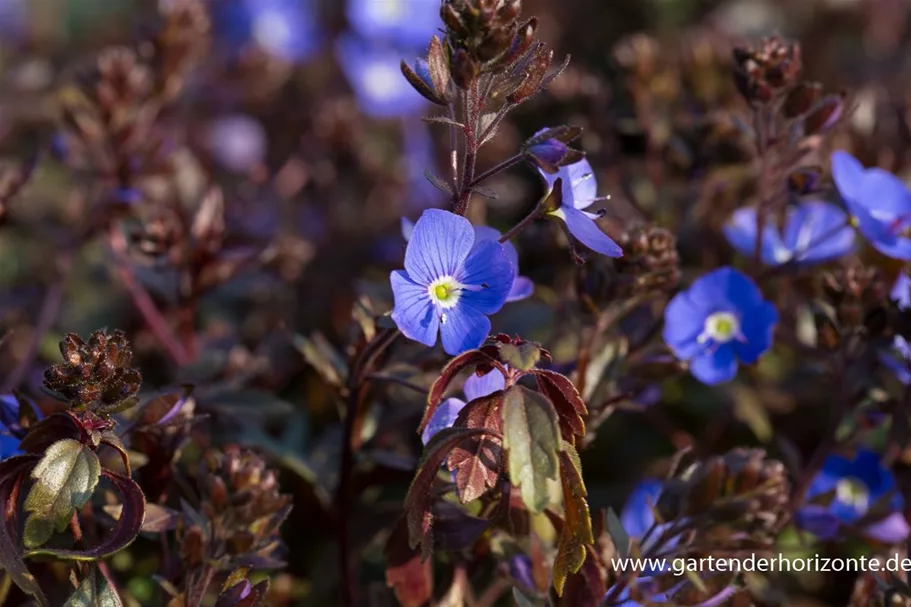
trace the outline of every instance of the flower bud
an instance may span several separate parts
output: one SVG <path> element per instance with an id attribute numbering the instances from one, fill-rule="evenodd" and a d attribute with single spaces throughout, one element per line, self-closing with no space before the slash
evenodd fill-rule
<path id="1" fill-rule="evenodd" d="M 473 59 L 465 49 L 458 49 L 453 56 L 450 68 L 450 73 L 455 84 L 463 90 L 467 90 L 471 88 L 478 78 L 479 72 L 479 67 L 474 58 Z"/>

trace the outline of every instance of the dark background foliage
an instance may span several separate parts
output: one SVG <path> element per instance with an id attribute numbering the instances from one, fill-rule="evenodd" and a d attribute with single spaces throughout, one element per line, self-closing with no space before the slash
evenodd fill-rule
<path id="1" fill-rule="evenodd" d="M 283 528 L 288 568 L 272 577 L 271 605 L 329 605 L 335 588 L 338 515 L 331 498 L 339 466 L 339 401 L 331 380 L 350 340 L 352 311 L 365 304 L 374 315 L 389 309 L 388 271 L 400 266 L 399 220 L 438 200 L 441 194 L 416 178 L 402 144 L 404 129 L 431 129 L 435 156 L 419 158 L 445 167 L 447 143 L 445 127 L 368 118 L 359 108 L 332 52 L 331 37 L 347 28 L 343 3 L 327 0 L 318 5 L 323 31 L 330 43 L 302 65 L 290 66 L 253 52 L 238 62 L 216 19 L 214 44 L 201 55 L 157 126 L 171 147 L 178 204 L 194 211 L 214 183 L 224 195 L 225 224 L 201 235 L 221 240 L 206 283 L 190 295 L 180 293 L 180 276 L 168 270 L 168 227 L 148 233 L 154 218 L 144 217 L 124 233 L 136 239 L 120 249 L 115 235 L 81 240 L 72 231 L 104 197 L 129 204 L 131 183 L 105 184 L 54 155 L 68 89 L 104 48 L 145 38 L 156 24 L 156 4 L 142 0 L 29 0 L 25 25 L 7 30 L 3 7 L 17 3 L 0 0 L 0 159 L 7 181 L 0 180 L 0 305 L 2 392 L 19 386 L 36 398 L 46 413 L 60 405 L 40 389 L 45 367 L 59 361 L 57 346 L 64 334 L 119 328 L 129 337 L 145 394 L 195 383 L 197 412 L 205 415 L 185 456 L 191 462 L 203 446 L 236 442 L 257 447 L 280 469 L 282 490 L 292 495 L 294 508 Z M 544 126 L 568 124 L 585 128 L 578 143 L 597 171 L 601 194 L 611 194 L 608 218 L 618 240 L 649 219 L 669 228 L 676 235 L 685 279 L 734 259 L 718 228 L 733 210 L 757 197 L 744 134 L 749 114 L 731 78 L 733 46 L 775 32 L 801 43 L 805 74 L 831 91 L 845 90 L 855 113 L 832 135 L 828 146 L 852 148 L 860 159 L 904 176 L 911 170 L 909 8 L 902 0 L 707 1 L 527 0 L 523 14 L 538 16 L 540 37 L 573 62 L 549 89 L 513 113 L 478 161 L 484 169 L 515 153 L 522 141 Z M 633 483 L 644 476 L 663 474 L 667 456 L 685 446 L 701 457 L 742 445 L 761 445 L 789 464 L 812 451 L 825 429 L 832 389 L 815 375 L 800 372 L 793 352 L 776 352 L 763 359 L 755 381 L 710 390 L 688 377 L 661 383 L 660 401 L 646 408 L 629 399 L 610 409 L 582 455 L 590 506 L 620 508 Z M 358 502 L 349 521 L 353 544 L 361 556 L 361 594 L 380 605 L 394 605 L 384 580 L 383 535 L 399 514 L 421 446 L 415 431 L 424 404 L 421 395 L 395 385 L 383 387 L 363 428 L 364 448 L 356 458 Z M 572 360 L 581 349 L 593 349 L 599 366 L 612 342 L 609 335 L 589 344 L 583 292 L 595 304 L 606 300 L 614 287 L 604 277 L 612 261 L 597 258 L 581 269 L 561 250 L 558 231 L 544 223 L 532 225 L 517 242 L 523 271 L 537 282 L 537 295 L 494 318 L 494 329 L 543 342 L 557 362 Z M 207 138 L 213 120 L 237 112 L 254 117 L 264 126 L 268 145 L 261 162 L 240 173 L 223 169 Z M 534 173 L 521 165 L 489 182 L 499 199 L 474 198 L 470 218 L 505 229 L 521 218 L 543 191 Z M 145 538 L 110 562 L 139 605 L 162 604 L 161 592 L 150 576 L 161 564 Z M 855 579 L 848 574 L 794 576 L 794 605 L 843 605 Z M 443 358 L 405 347 L 409 381 L 428 385 Z M 34 165 L 29 181 L 7 201 L 3 187 Z M 648 330 L 651 317 L 629 318 L 630 328 Z M 896 453 L 899 475 L 905 477 L 903 453 Z M 158 323 L 174 330 L 163 340 Z M 850 555 L 851 546 L 832 549 Z"/>

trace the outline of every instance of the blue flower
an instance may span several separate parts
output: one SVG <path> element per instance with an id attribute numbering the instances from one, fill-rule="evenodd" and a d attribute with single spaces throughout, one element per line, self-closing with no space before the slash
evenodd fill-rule
<path id="1" fill-rule="evenodd" d="M 518 275 L 518 254 L 514 245 L 507 241 L 502 246 L 515 272 L 515 278 L 512 287 L 506 300 L 507 303 L 521 300 L 530 297 L 534 291 L 534 283 L 527 277 Z M 491 240 L 497 242 L 502 235 L 496 229 L 485 226 L 475 226 L 475 246 L 486 240 Z M 404 217 L 401 220 L 401 228 L 402 234 L 406 241 L 410 240 L 414 224 Z"/>
<path id="2" fill-rule="evenodd" d="M 267 136 L 262 124 L 252 117 L 242 114 L 233 114 L 216 118 L 208 127 L 208 145 L 213 157 L 227 169 L 237 172 L 246 172 L 253 168 L 263 161 L 267 150 Z"/>
<path id="3" fill-rule="evenodd" d="M 350 27 L 363 37 L 373 39 L 385 39 L 404 46 L 426 47 L 430 38 L 438 27 L 440 3 L 436 0 L 348 0 L 347 15 Z"/>
<path id="4" fill-rule="evenodd" d="M 824 262 L 840 257 L 853 249 L 855 235 L 844 212 L 836 205 L 821 201 L 808 201 L 788 209 L 783 232 L 779 231 L 772 220 L 764 226 L 761 253 L 763 263 L 775 266 L 790 262 L 810 264 Z M 724 233 L 730 244 L 742 254 L 752 257 L 755 251 L 757 232 L 757 211 L 755 207 L 738 209 L 724 228 Z"/>
<path id="5" fill-rule="evenodd" d="M 911 260 L 911 239 L 904 235 L 911 226 L 911 193 L 902 181 L 890 173 L 879 168 L 866 169 L 851 155 L 842 151 L 835 151 L 831 158 L 833 179 L 852 218 L 852 222 L 869 242 L 884 255 L 901 260 Z"/>
<path id="6" fill-rule="evenodd" d="M 497 368 L 479 377 L 474 372 L 467 378 L 463 386 L 463 391 L 467 401 L 456 398 L 448 398 L 437 408 L 421 434 L 423 444 L 427 444 L 435 434 L 446 428 L 452 427 L 461 411 L 468 402 L 491 394 L 499 390 L 505 389 L 505 378 Z"/>
<path id="7" fill-rule="evenodd" d="M 292 62 L 300 62 L 312 56 L 322 44 L 322 36 L 312 0 L 236 0 L 229 2 L 219 3 L 213 17 L 215 27 L 220 36 L 233 48 L 237 50 L 252 42 L 273 56 Z"/>
<path id="8" fill-rule="evenodd" d="M 687 291 L 677 293 L 665 309 L 663 338 L 678 359 L 688 361 L 693 375 L 703 383 L 713 385 L 732 380 L 737 375 L 738 361 L 748 364 L 753 363 L 771 347 L 775 325 L 779 317 L 773 305 L 763 299 L 760 290 L 748 277 L 730 267 L 723 267 L 698 278 Z"/>
<path id="9" fill-rule="evenodd" d="M 499 242 L 488 240 L 476 241 L 474 229 L 467 219 L 449 212 L 436 209 L 427 209 L 415 225 L 405 252 L 405 271 L 393 271 L 390 278 L 395 301 L 392 318 L 405 336 L 428 346 L 435 346 L 439 332 L 445 352 L 453 355 L 480 346 L 489 334 L 491 325 L 487 316 L 501 310 L 512 288 L 516 272 Z"/>
<path id="10" fill-rule="evenodd" d="M 20 426 L 20 403 L 13 395 L 2 395 L 0 399 L 0 460 L 22 453 L 19 446 L 22 439 L 26 435 L 26 430 Z M 36 417 L 41 420 L 42 415 L 37 408 L 33 407 Z"/>
<path id="11" fill-rule="evenodd" d="M 28 24 L 28 11 L 27 0 L 0 0 L 0 32 L 6 40 L 0 40 L 0 45 L 12 39 L 18 39 L 26 31 Z"/>
<path id="12" fill-rule="evenodd" d="M 651 528 L 655 521 L 652 509 L 656 504 L 663 488 L 662 481 L 655 479 L 648 479 L 636 485 L 627 500 L 621 513 L 620 520 L 629 537 L 640 538 Z"/>
<path id="13" fill-rule="evenodd" d="M 376 118 L 389 118 L 411 116 L 422 113 L 428 104 L 425 98 L 413 88 L 401 73 L 401 55 L 392 48 L 370 43 L 349 34 L 343 34 L 338 38 L 336 47 L 339 63 L 354 92 L 361 110 L 364 114 Z"/>
<path id="14" fill-rule="evenodd" d="M 595 221 L 600 215 L 584 211 L 597 200 L 597 185 L 589 160 L 583 159 L 578 162 L 562 167 L 555 173 L 551 174 L 539 168 L 539 172 L 545 180 L 549 189 L 548 196 L 559 178 L 562 184 L 560 206 L 546 213 L 564 221 L 570 234 L 591 250 L 612 257 L 622 257 L 622 249 L 608 236 L 602 232 Z"/>
<path id="15" fill-rule="evenodd" d="M 831 501 L 826 505 L 810 503 L 797 511 L 795 519 L 797 525 L 823 539 L 830 539 L 836 536 L 842 526 L 855 524 L 867 515 L 873 505 L 885 499 L 890 514 L 883 519 L 866 526 L 862 531 L 863 535 L 882 542 L 895 543 L 906 540 L 910 527 L 901 512 L 904 502 L 891 471 L 883 466 L 877 453 L 867 450 L 859 450 L 852 460 L 838 455 L 829 455 L 808 489 L 806 496 L 812 503 L 813 498 L 831 495 Z"/>
<path id="16" fill-rule="evenodd" d="M 889 368 L 900 382 L 906 385 L 911 384 L 911 346 L 905 338 L 897 334 L 893 339 L 891 351 L 880 353 L 879 358 L 882 364 Z M 903 270 L 896 279 L 889 298 L 897 302 L 899 309 L 906 309 L 911 307 L 911 280 Z"/>

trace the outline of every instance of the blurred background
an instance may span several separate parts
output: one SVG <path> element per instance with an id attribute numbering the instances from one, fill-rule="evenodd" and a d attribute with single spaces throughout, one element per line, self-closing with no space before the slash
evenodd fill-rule
<path id="1" fill-rule="evenodd" d="M 234 440 L 259 447 L 279 462 L 296 508 L 285 526 L 289 567 L 273 579 L 274 605 L 327 605 L 335 577 L 330 496 L 338 466 L 338 417 L 331 379 L 348 339 L 352 314 L 383 314 L 391 305 L 387 272 L 400 266 L 404 248 L 399 219 L 448 202 L 424 173 L 447 174 L 447 127 L 421 121 L 436 112 L 402 78 L 398 61 L 423 55 L 438 26 L 438 0 L 210 0 L 211 27 L 184 41 L 193 66 L 164 84 L 115 53 L 120 46 L 141 56 L 160 22 L 159 6 L 151 0 L 0 0 L 0 330 L 0 379 L 4 392 L 22 383 L 40 398 L 43 368 L 58 359 L 57 344 L 64 333 L 123 328 L 134 345 L 148 393 L 186 383 L 197 384 L 198 409 L 213 418 L 199 442 Z M 712 267 L 732 257 L 717 227 L 756 195 L 745 162 L 745 107 L 731 80 L 732 46 L 775 33 L 801 42 L 805 76 L 846 94 L 855 112 L 834 139 L 864 161 L 908 177 L 911 106 L 910 4 L 905 0 L 525 0 L 523 14 L 538 17 L 540 37 L 572 63 L 550 89 L 512 114 L 478 161 L 482 170 L 514 154 L 524 140 L 543 127 L 570 124 L 586 129 L 578 144 L 593 162 L 616 235 L 646 219 L 673 228 L 686 266 Z M 643 390 L 599 429 L 582 458 L 592 508 L 619 507 L 636 479 L 663 472 L 651 464 L 688 444 L 704 454 L 751 443 L 785 454 L 803 452 L 815 444 L 821 402 L 813 385 L 792 374 L 790 382 L 710 391 L 688 379 Z M 406 390 L 390 393 L 371 422 L 362 463 L 363 516 L 353 523 L 363 548 L 363 582 L 375 605 L 394 605 L 383 580 L 382 543 L 375 530 L 395 520 L 420 448 L 415 428 L 423 399 Z M 565 252 L 559 231 L 536 223 L 517 242 L 523 273 L 535 279 L 536 295 L 494 318 L 494 329 L 541 341 L 559 360 L 570 360 L 579 349 L 578 314 L 565 314 L 579 288 L 597 300 L 606 259 L 578 270 Z M 125 97 L 175 86 L 166 103 L 124 119 L 145 125 L 110 149 L 92 147 L 93 118 L 85 115 L 77 92 L 90 71 L 121 70 Z M 506 229 L 527 212 L 544 191 L 533 171 L 519 164 L 490 182 L 498 199 L 474 198 L 470 219 Z M 126 588 L 140 605 L 161 605 L 160 591 L 147 575 L 158 567 L 139 542 L 112 563 L 132 579 Z M 806 574 L 793 582 L 801 605 L 843 604 L 854 580 Z M 168 201 L 143 208 L 116 234 L 94 216 L 137 207 L 139 199 Z M 794 362 L 769 356 L 764 373 L 771 377 Z M 174 236 L 189 216 L 195 245 Z M 162 337 L 160 323 L 176 327 L 176 344 Z M 610 347 L 603 345 L 599 370 L 611 364 Z M 204 213 L 223 207 L 223 224 Z M 31 178 L 18 190 L 17 179 L 32 168 Z M 142 159 L 142 180 L 129 172 Z"/>

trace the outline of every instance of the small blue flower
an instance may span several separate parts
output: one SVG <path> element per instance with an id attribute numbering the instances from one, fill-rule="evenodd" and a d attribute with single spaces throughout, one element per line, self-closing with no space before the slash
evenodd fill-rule
<path id="1" fill-rule="evenodd" d="M 904 235 L 911 226 L 911 193 L 903 182 L 895 176 L 879 168 L 866 169 L 851 155 L 842 151 L 835 151 L 831 158 L 833 178 L 840 194 L 852 218 L 852 222 L 866 239 L 878 250 L 885 255 L 896 259 L 911 260 L 911 239 Z"/>
<path id="2" fill-rule="evenodd" d="M 359 107 L 364 114 L 374 118 L 390 118 L 412 116 L 423 113 L 428 104 L 427 100 L 413 88 L 401 73 L 401 54 L 392 48 L 367 42 L 350 34 L 343 34 L 338 38 L 336 47 L 339 63 L 357 99 Z"/>
<path id="3" fill-rule="evenodd" d="M 892 512 L 887 517 L 864 528 L 861 532 L 869 538 L 888 543 L 895 543 L 906 540 L 910 527 L 901 512 L 904 502 L 891 471 L 883 466 L 877 453 L 867 450 L 859 450 L 852 460 L 838 455 L 829 455 L 808 489 L 806 496 L 811 502 L 816 497 L 833 494 L 829 505 L 809 504 L 801 508 L 796 514 L 795 521 L 798 526 L 824 539 L 833 539 L 843 525 L 853 525 L 866 515 L 872 506 L 884 498 L 888 498 L 888 509 Z"/>
<path id="4" fill-rule="evenodd" d="M 763 263 L 775 266 L 791 262 L 807 264 L 827 262 L 852 251 L 855 235 L 844 212 L 836 204 L 820 201 L 808 201 L 788 209 L 783 232 L 779 231 L 772 221 L 764 226 L 761 253 Z M 757 235 L 757 211 L 754 206 L 737 210 L 724 228 L 724 233 L 730 244 L 741 253 L 750 257 L 754 254 Z"/>
<path id="5" fill-rule="evenodd" d="M 2 395 L 0 399 L 0 460 L 8 458 L 21 453 L 20 446 L 21 439 L 25 437 L 27 432 L 20 424 L 20 407 L 19 402 L 13 395 Z M 33 408 L 38 420 L 42 417 L 41 413 L 37 408 Z"/>
<path id="6" fill-rule="evenodd" d="M 570 234 L 591 250 L 612 257 L 622 257 L 622 248 L 599 228 L 595 221 L 600 215 L 584 211 L 597 200 L 597 185 L 590 163 L 586 158 L 575 163 L 560 168 L 558 172 L 551 174 L 539 168 L 539 172 L 545 180 L 549 189 L 548 195 L 552 191 L 557 179 L 561 179 L 562 187 L 562 197 L 560 207 L 546 213 L 564 221 Z"/>
<path id="7" fill-rule="evenodd" d="M 266 132 L 262 124 L 252 117 L 242 114 L 232 114 L 217 118 L 210 123 L 208 130 L 208 146 L 214 158 L 227 169 L 240 173 L 248 171 L 262 162 L 265 157 L 268 145 Z"/>
<path id="8" fill-rule="evenodd" d="M 911 279 L 905 271 L 902 271 L 897 278 L 890 293 L 890 298 L 898 303 L 899 309 L 906 309 L 911 307 Z"/>
<path id="9" fill-rule="evenodd" d="M 893 339 L 891 351 L 880 353 L 879 358 L 882 364 L 892 371 L 896 378 L 905 385 L 911 384 L 911 346 L 905 338 L 897 334 Z M 897 302 L 899 309 L 906 309 L 911 307 L 911 280 L 903 270 L 897 278 L 890 294 L 890 299 Z"/>
<path id="10" fill-rule="evenodd" d="M 534 291 L 534 283 L 527 277 L 518 275 L 518 253 L 513 244 L 507 241 L 502 246 L 516 274 L 512 287 L 506 300 L 507 303 L 518 301 L 530 297 Z M 485 226 L 475 226 L 475 246 L 486 240 L 491 240 L 497 242 L 502 235 L 496 229 Z M 401 220 L 401 228 L 402 234 L 406 241 L 410 240 L 414 224 L 404 217 Z"/>
<path id="11" fill-rule="evenodd" d="M 428 41 L 438 27 L 440 4 L 438 0 L 348 0 L 347 15 L 351 28 L 363 37 L 371 39 L 384 39 L 405 46 L 426 47 Z"/>
<path id="12" fill-rule="evenodd" d="M 468 402 L 491 394 L 499 390 L 505 389 L 505 378 L 498 369 L 494 369 L 480 377 L 473 373 L 467 378 L 463 386 L 463 390 L 466 401 L 456 398 L 448 398 L 438 407 L 424 429 L 421 436 L 423 444 L 427 444 L 435 434 L 446 428 L 452 427 L 461 411 Z"/>
<path id="13" fill-rule="evenodd" d="M 656 479 L 648 479 L 637 484 L 629 496 L 621 513 L 620 520 L 629 537 L 642 538 L 655 522 L 652 507 L 656 505 L 663 488 L 663 482 Z"/>
<path id="14" fill-rule="evenodd" d="M 312 0 L 237 0 L 218 4 L 213 16 L 216 31 L 234 50 L 240 50 L 251 41 L 271 55 L 290 62 L 300 62 L 306 60 L 318 51 L 323 39 Z"/>
<path id="15" fill-rule="evenodd" d="M 452 355 L 480 346 L 489 334 L 491 326 L 487 316 L 501 310 L 512 288 L 516 272 L 502 246 L 497 241 L 483 240 L 475 244 L 475 231 L 468 220 L 452 213 L 436 209 L 427 209 L 415 225 L 405 252 L 405 271 L 393 271 L 390 278 L 395 301 L 392 318 L 405 336 L 430 347 L 435 345 L 439 333 L 445 351 Z"/>
<path id="16" fill-rule="evenodd" d="M 691 373 L 704 384 L 713 385 L 732 380 L 737 375 L 738 361 L 748 364 L 753 363 L 771 347 L 775 325 L 778 320 L 777 312 L 773 305 L 763 299 L 760 290 L 749 278 L 731 267 L 723 267 L 700 277 L 688 289 L 675 295 L 665 310 L 664 340 L 678 359 L 689 362 Z"/>

